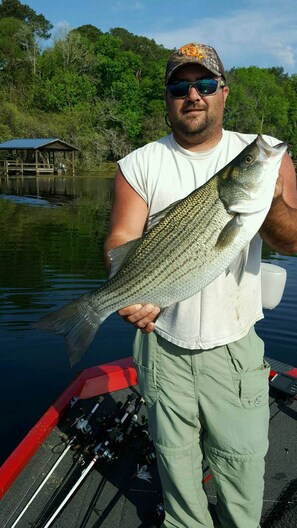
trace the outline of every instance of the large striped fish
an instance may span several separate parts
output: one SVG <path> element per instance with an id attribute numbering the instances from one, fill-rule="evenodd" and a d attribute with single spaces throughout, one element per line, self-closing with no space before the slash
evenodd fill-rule
<path id="1" fill-rule="evenodd" d="M 62 335 L 66 338 L 71 365 L 79 361 L 90 345 L 100 325 L 109 315 L 123 307 L 133 304 L 153 303 L 164 309 L 172 304 L 190 297 L 205 287 L 224 271 L 234 273 L 236 280 L 240 282 L 246 262 L 246 247 L 261 226 L 270 207 L 281 159 L 287 147 L 283 142 L 273 148 L 260 135 L 226 166 L 212 177 L 209 181 L 186 197 L 157 214 L 151 219 L 150 228 L 144 236 L 112 250 L 111 257 L 113 263 L 111 276 L 98 290 L 84 295 L 40 320 L 35 326 Z"/>

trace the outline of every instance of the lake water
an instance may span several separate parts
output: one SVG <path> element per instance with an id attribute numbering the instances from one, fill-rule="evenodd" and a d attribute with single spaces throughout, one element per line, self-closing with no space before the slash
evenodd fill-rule
<path id="1" fill-rule="evenodd" d="M 131 348 L 134 331 L 115 314 L 104 323 L 83 360 L 76 367 L 70 368 L 63 338 L 31 328 L 33 323 L 45 314 L 86 292 L 97 287 L 100 281 L 106 278 L 103 262 L 102 244 L 105 238 L 111 204 L 113 181 L 102 174 L 95 177 L 1 178 L 0 201 L 0 368 L 1 375 L 0 392 L 0 429 L 1 447 L 0 464 L 6 458 L 41 415 L 80 371 L 85 368 L 131 355 Z M 263 258 L 286 268 L 288 275 L 284 296 L 280 305 L 274 310 L 265 312 L 265 319 L 257 324 L 257 330 L 266 343 L 266 355 L 297 366 L 297 301 L 296 297 L 297 267 L 296 256 L 288 257 L 279 255 L 264 248 Z"/>

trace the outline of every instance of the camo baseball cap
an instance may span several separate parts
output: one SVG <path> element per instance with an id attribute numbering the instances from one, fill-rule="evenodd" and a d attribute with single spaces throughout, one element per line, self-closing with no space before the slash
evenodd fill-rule
<path id="1" fill-rule="evenodd" d="M 171 55 L 168 61 L 165 76 L 165 84 L 167 85 L 173 73 L 181 67 L 187 64 L 199 64 L 203 66 L 216 76 L 222 76 L 226 82 L 226 74 L 222 63 L 215 49 L 209 45 L 194 43 L 190 43 L 183 46 Z"/>

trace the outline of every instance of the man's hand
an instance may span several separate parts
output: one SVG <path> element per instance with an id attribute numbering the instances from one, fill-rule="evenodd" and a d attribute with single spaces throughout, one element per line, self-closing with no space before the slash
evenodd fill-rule
<path id="1" fill-rule="evenodd" d="M 118 311 L 118 314 L 123 317 L 123 319 L 131 324 L 136 328 L 141 330 L 142 333 L 150 333 L 155 329 L 155 325 L 154 321 L 160 312 L 160 308 L 152 304 L 140 305 L 142 304 L 130 305 L 132 306 L 125 307 Z"/>

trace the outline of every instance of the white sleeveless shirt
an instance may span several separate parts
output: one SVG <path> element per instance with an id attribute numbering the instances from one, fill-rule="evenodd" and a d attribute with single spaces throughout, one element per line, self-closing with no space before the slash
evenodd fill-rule
<path id="1" fill-rule="evenodd" d="M 258 234 L 250 241 L 248 259 L 242 281 L 237 285 L 232 272 L 226 276 L 225 272 L 200 292 L 190 298 L 166 308 L 159 316 L 156 322 L 156 332 L 169 341 L 183 348 L 190 349 L 207 349 L 226 344 L 244 337 L 255 322 L 263 317 L 261 297 L 261 282 L 260 269 L 262 242 Z M 172 134 L 134 151 L 118 162 L 124 176 L 129 183 L 148 205 L 150 216 L 185 196 L 203 184 L 217 172 L 227 164 L 255 139 L 256 135 L 238 133 L 224 130 L 220 142 L 212 149 L 205 152 L 193 152 L 182 148 L 174 139 Z M 263 136 L 269 144 L 274 145 L 279 142 L 275 138 Z"/>

